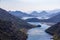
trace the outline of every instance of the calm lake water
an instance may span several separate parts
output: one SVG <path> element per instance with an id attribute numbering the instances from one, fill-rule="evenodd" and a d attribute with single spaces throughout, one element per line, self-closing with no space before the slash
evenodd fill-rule
<path id="1" fill-rule="evenodd" d="M 36 25 L 40 24 L 41 26 L 42 27 L 33 28 L 29 30 L 28 29 L 27 35 L 28 33 L 28 39 L 26 40 L 54 40 L 50 38 L 52 38 L 52 36 L 45 32 L 46 29 L 50 27 L 51 26 L 45 25 L 47 24 L 43 24 L 36 22 L 28 22 L 31 24 Z"/>

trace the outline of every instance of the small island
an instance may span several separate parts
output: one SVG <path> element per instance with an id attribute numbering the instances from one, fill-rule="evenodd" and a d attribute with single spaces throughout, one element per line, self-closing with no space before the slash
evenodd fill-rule
<path id="1" fill-rule="evenodd" d="M 41 27 L 41 25 L 37 25 L 37 27 Z"/>

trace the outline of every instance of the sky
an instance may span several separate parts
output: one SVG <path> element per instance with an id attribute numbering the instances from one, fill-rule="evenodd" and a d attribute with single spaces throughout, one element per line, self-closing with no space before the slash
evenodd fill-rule
<path id="1" fill-rule="evenodd" d="M 60 0 L 0 0 L 0 8 L 2 8 L 6 10 L 19 10 L 27 12 L 28 11 L 33 11 L 38 10 L 36 11 L 41 10 L 51 10 L 56 9 L 60 9 Z"/>

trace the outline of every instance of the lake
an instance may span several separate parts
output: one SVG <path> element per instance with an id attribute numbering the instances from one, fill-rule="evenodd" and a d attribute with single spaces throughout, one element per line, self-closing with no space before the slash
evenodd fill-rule
<path id="1" fill-rule="evenodd" d="M 46 18 L 42 17 L 23 17 L 22 19 L 26 20 L 27 19 L 33 18 L 44 19 L 48 19 L 50 17 L 44 17 Z"/>
<path id="2" fill-rule="evenodd" d="M 27 35 L 28 33 L 28 39 L 26 40 L 54 40 L 50 38 L 54 37 L 45 32 L 46 29 L 50 27 L 51 26 L 45 25 L 47 24 L 42 24 L 37 22 L 27 22 L 34 25 L 39 25 L 40 24 L 41 26 L 42 27 L 33 28 L 29 30 L 28 29 Z"/>

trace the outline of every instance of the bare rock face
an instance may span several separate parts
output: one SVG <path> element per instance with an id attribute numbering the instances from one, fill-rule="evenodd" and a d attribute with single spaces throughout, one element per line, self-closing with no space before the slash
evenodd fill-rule
<path id="1" fill-rule="evenodd" d="M 60 22 L 56 24 L 47 29 L 46 32 L 53 35 L 55 37 L 52 39 L 56 40 L 60 40 Z"/>

